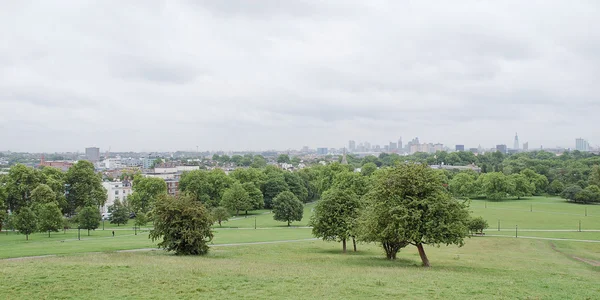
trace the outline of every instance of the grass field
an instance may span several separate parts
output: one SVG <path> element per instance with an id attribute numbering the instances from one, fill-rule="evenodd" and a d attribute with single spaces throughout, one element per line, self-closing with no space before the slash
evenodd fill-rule
<path id="1" fill-rule="evenodd" d="M 471 209 L 474 216 L 483 216 L 490 225 L 485 236 L 467 239 L 464 247 L 430 247 L 426 249 L 433 267 L 429 269 L 419 267 L 420 261 L 416 249 L 410 245 L 400 253 L 397 261 L 385 261 L 382 249 L 374 245 L 359 244 L 359 253 L 341 254 L 340 244 L 312 240 L 310 227 L 306 229 L 313 205 L 306 206 L 303 220 L 288 228 L 285 223 L 274 221 L 267 211 L 252 212 L 248 217 L 237 217 L 216 228 L 212 251 L 206 257 L 178 257 L 161 251 L 126 253 L 115 251 L 156 247 L 144 231 L 135 236 L 131 226 L 107 227 L 105 231 L 81 232 L 81 240 L 77 240 L 77 230 L 52 234 L 49 239 L 45 233 L 33 234 L 27 242 L 22 234 L 0 234 L 0 258 L 14 258 L 26 256 L 59 255 L 54 257 L 8 260 L 0 260 L 0 286 L 7 299 L 36 298 L 77 298 L 100 299 L 106 298 L 145 299 L 181 298 L 350 298 L 429 298 L 504 299 L 524 298 L 535 299 L 597 299 L 600 294 L 599 278 L 600 244 L 592 241 L 600 241 L 600 206 L 571 204 L 557 198 L 534 197 L 530 199 L 499 202 L 471 201 Z M 514 238 L 515 225 L 519 226 L 519 238 Z M 253 242 L 278 242 L 282 243 L 258 244 Z M 578 232 L 579 219 L 584 231 Z M 497 227 L 497 219 L 501 222 L 500 232 Z"/>

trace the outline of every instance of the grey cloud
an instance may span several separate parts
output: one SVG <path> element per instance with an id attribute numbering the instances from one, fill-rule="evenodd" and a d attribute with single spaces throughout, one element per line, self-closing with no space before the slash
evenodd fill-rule
<path id="1" fill-rule="evenodd" d="M 11 3 L 0 8 L 0 98 L 2 127 L 11 126 L 10 132 L 0 131 L 3 146 L 16 151 L 72 151 L 91 145 L 110 145 L 117 150 L 136 150 L 217 149 L 282 149 L 312 146 L 342 147 L 350 139 L 380 144 L 400 137 L 418 136 L 424 141 L 490 146 L 510 142 L 516 130 L 533 148 L 535 144 L 572 146 L 574 137 L 584 136 L 597 145 L 600 136 L 590 122 L 600 112 L 597 79 L 600 74 L 600 35 L 592 29 L 597 25 L 600 4 L 593 2 L 478 1 L 464 2 L 413 1 L 233 1 L 149 1 L 128 5 L 113 1 L 71 4 L 39 2 L 30 5 Z M 28 125 L 18 129 L 18 122 Z M 29 139 L 18 139 L 19 133 Z"/>

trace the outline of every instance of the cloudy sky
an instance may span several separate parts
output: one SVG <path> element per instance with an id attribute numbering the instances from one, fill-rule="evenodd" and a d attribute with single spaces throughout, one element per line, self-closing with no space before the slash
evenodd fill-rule
<path id="1" fill-rule="evenodd" d="M 191 150 L 229 150 L 296 149 L 306 145 L 312 147 L 343 147 L 350 139 L 382 145 L 401 137 L 406 141 L 417 135 L 421 141 L 491 147 L 502 142 L 512 146 L 515 131 L 523 142 L 529 141 L 530 147 L 574 146 L 576 137 L 588 138 L 592 145 L 600 144 L 600 131 L 597 120 L 600 110 L 600 2 L 594 0 L 566 1 L 286 1 L 275 0 L 153 1 L 9 1 L 0 2 L 0 150 L 25 151 L 83 151 L 86 146 L 112 147 L 112 151 Z"/>

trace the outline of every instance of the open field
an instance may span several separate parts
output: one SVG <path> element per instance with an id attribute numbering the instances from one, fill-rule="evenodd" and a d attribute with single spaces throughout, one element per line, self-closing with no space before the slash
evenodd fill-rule
<path id="1" fill-rule="evenodd" d="M 8 299 L 35 298 L 78 298 L 95 299 L 118 298 L 124 299 L 205 298 L 292 298 L 296 299 L 353 298 L 411 298 L 512 299 L 519 298 L 542 299 L 595 299 L 600 292 L 597 282 L 598 268 L 582 263 L 552 249 L 547 241 L 478 237 L 470 239 L 464 248 L 453 247 L 426 248 L 434 266 L 430 270 L 419 267 L 420 262 L 415 247 L 408 247 L 400 253 L 397 261 L 385 261 L 380 248 L 372 245 L 360 245 L 358 253 L 341 254 L 339 244 L 319 241 L 264 245 L 251 245 L 235 247 L 216 247 L 205 257 L 179 257 L 160 252 L 83 254 L 70 256 L 11 261 L 0 261 L 0 287 Z"/>
<path id="2" fill-rule="evenodd" d="M 53 234 L 49 239 L 45 233 L 33 234 L 27 242 L 23 236 L 12 232 L 0 234 L 0 258 L 13 258 L 27 256 L 59 255 L 54 257 L 8 260 L 0 260 L 0 287 L 10 299 L 31 298 L 145 298 L 149 299 L 176 298 L 376 298 L 428 298 L 505 299 L 522 298 L 545 299 L 595 299 L 600 292 L 597 280 L 600 268 L 600 206 L 571 204 L 557 198 L 534 197 L 530 199 L 499 202 L 471 201 L 473 216 L 483 216 L 490 225 L 485 236 L 468 238 L 464 247 L 428 247 L 427 251 L 433 267 L 422 270 L 417 250 L 410 246 L 401 251 L 397 261 L 385 261 L 382 249 L 374 245 L 359 244 L 359 253 L 341 254 L 341 244 L 312 240 L 311 229 L 307 227 L 313 205 L 306 205 L 303 221 L 293 223 L 289 229 L 283 222 L 274 221 L 271 214 L 264 210 L 237 217 L 216 228 L 211 252 L 206 257 L 178 257 L 161 251 L 124 253 L 117 250 L 152 248 L 156 245 L 147 238 L 147 229 L 135 235 L 130 225 L 92 231 L 88 238 L 87 231 L 81 231 L 81 240 L 77 240 L 77 229 Z M 514 238 L 514 225 L 519 225 L 519 238 Z M 582 232 L 578 232 L 578 220 L 582 221 Z M 272 244 L 255 244 L 255 242 L 277 242 Z M 501 222 L 500 232 L 497 228 L 498 218 Z"/>

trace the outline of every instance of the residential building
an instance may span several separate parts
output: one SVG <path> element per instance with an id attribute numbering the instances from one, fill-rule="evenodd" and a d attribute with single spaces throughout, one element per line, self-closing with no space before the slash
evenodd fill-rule
<path id="1" fill-rule="evenodd" d="M 455 151 L 465 151 L 465 146 L 463 145 L 455 145 Z"/>
<path id="2" fill-rule="evenodd" d="M 120 201 L 127 200 L 127 197 L 132 194 L 133 190 L 131 184 L 132 183 L 127 180 L 122 181 L 106 182 L 101 183 L 107 192 L 107 198 L 104 206 L 101 207 L 101 213 L 105 213 L 108 212 L 108 207 L 112 206 L 116 200 Z"/>
<path id="3" fill-rule="evenodd" d="M 97 147 L 90 147 L 85 149 L 86 159 L 92 162 L 96 162 L 100 160 L 100 149 Z"/>
<path id="4" fill-rule="evenodd" d="M 499 144 L 501 145 L 496 145 L 496 151 L 501 152 L 501 153 L 506 154 L 507 152 L 507 146 L 504 144 Z"/>
<path id="5" fill-rule="evenodd" d="M 66 172 L 69 168 L 73 166 L 74 162 L 62 161 L 45 161 L 45 159 L 44 155 L 42 155 L 39 167 L 53 167 L 59 169 L 64 172 Z"/>
<path id="6" fill-rule="evenodd" d="M 586 140 L 582 138 L 577 138 L 576 141 L 576 150 L 586 152 L 590 151 L 590 146 L 587 140 Z"/>
<path id="7" fill-rule="evenodd" d="M 435 143 L 437 144 L 434 144 L 432 148 L 430 148 L 430 152 L 434 152 L 434 153 L 438 151 L 444 151 L 444 147 L 443 144 L 439 143 Z M 432 150 L 434 151 L 431 151 Z"/>

